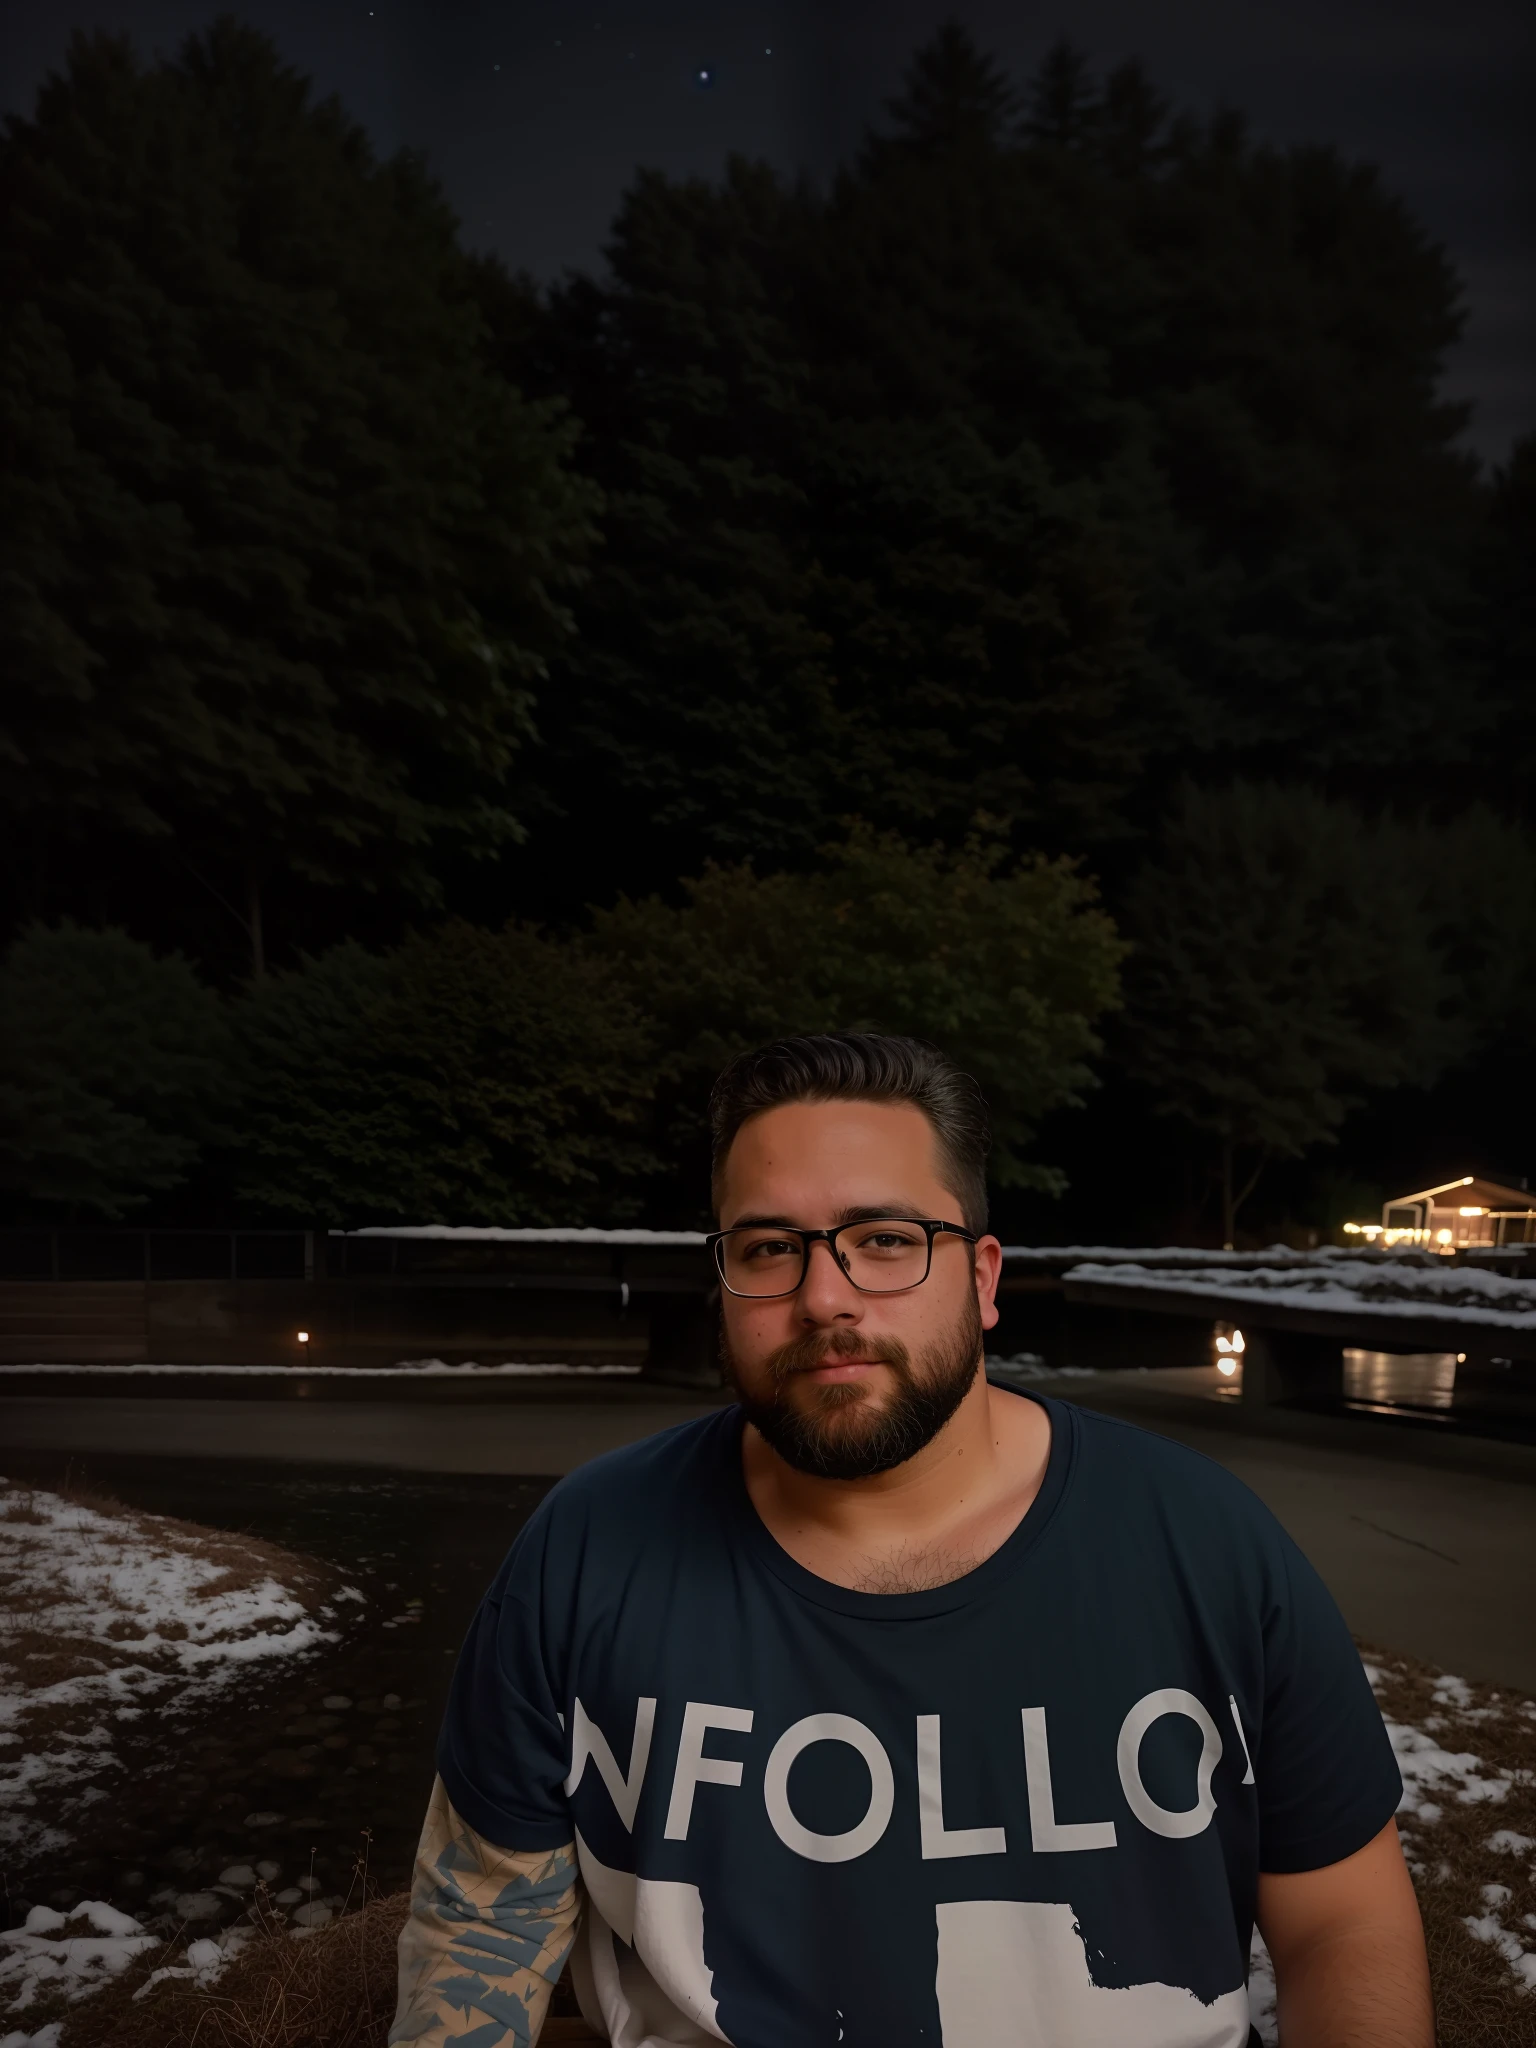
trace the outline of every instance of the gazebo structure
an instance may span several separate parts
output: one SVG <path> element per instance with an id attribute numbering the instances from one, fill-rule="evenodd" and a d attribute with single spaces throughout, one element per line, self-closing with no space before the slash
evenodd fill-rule
<path id="1" fill-rule="evenodd" d="M 1472 1174 L 1447 1183 L 1389 1199 L 1383 1205 L 1380 1223 L 1345 1223 L 1344 1232 L 1373 1244 L 1427 1249 L 1450 1254 L 1460 1249 L 1536 1243 L 1536 1201 L 1526 1188 L 1513 1188 Z"/>

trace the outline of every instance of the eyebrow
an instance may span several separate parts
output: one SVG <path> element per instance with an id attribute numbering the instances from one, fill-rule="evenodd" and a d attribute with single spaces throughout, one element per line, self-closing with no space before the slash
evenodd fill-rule
<path id="1" fill-rule="evenodd" d="M 912 1220 L 922 1220 L 919 1205 L 888 1202 L 879 1204 L 851 1206 L 836 1212 L 831 1227 L 836 1228 L 867 1221 L 902 1218 Z M 741 1217 L 729 1228 L 768 1227 L 802 1230 L 812 1227 L 797 1223 L 782 1215 L 755 1214 Z"/>

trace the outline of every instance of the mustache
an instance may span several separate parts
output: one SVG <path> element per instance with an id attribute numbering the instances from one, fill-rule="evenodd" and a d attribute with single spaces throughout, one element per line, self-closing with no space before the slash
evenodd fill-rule
<path id="1" fill-rule="evenodd" d="M 830 1333 L 808 1332 L 779 1348 L 766 1361 L 773 1383 L 781 1386 L 797 1374 L 840 1359 L 854 1358 L 869 1359 L 885 1364 L 901 1379 L 910 1379 L 910 1355 L 906 1346 L 894 1338 L 863 1335 L 851 1330 L 838 1329 Z"/>

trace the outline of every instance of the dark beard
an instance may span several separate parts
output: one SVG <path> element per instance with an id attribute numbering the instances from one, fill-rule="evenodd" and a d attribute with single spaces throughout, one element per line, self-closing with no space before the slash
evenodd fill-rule
<path id="1" fill-rule="evenodd" d="M 722 1331 L 721 1356 L 745 1417 L 788 1465 L 811 1476 L 840 1480 L 868 1478 L 903 1465 L 927 1445 L 951 1419 L 980 1370 L 983 1336 L 978 1302 L 972 1292 L 966 1311 L 954 1331 L 927 1351 L 915 1369 L 907 1348 L 896 1339 L 862 1337 L 852 1331 L 812 1333 L 781 1348 L 766 1361 L 773 1391 L 765 1399 L 747 1390 Z M 789 1392 L 797 1373 L 839 1357 L 872 1357 L 887 1365 L 895 1385 L 887 1400 L 866 1416 L 859 1412 L 871 1405 L 865 1388 L 844 1383 L 819 1388 L 813 1407 L 797 1406 Z"/>

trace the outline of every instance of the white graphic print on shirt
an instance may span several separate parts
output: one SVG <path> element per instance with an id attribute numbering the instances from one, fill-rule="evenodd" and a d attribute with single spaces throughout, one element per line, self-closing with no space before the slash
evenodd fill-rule
<path id="1" fill-rule="evenodd" d="M 1122 2048 L 1242 2048 L 1250 2036 L 1246 1987 L 1242 1982 L 1205 2005 L 1187 1988 L 1157 1982 L 1110 1988 L 1094 1983 L 1072 1904 L 985 1898 L 936 1905 L 936 1992 L 944 2048 Z M 640 1877 L 604 1863 L 577 1830 L 576 1845 L 589 1903 L 585 1934 L 572 1961 L 574 1986 L 590 2021 L 603 2027 L 615 2048 L 700 2048 L 730 2039 L 721 2026 L 705 1946 L 706 1903 L 694 1884 Z M 774 1833 L 794 1853 L 816 1864 L 853 1861 L 879 1843 L 894 1812 L 894 1773 L 880 1738 L 852 1716 L 823 1712 L 802 1718 L 777 1738 L 764 1773 L 763 1800 Z M 1124 1717 L 1116 1759 L 1127 1804 L 1138 1822 L 1164 1839 L 1187 1839 L 1208 1827 L 1216 1811 L 1210 1785 L 1223 1751 L 1218 1725 L 1197 1697 L 1181 1688 L 1161 1688 L 1140 1698 Z M 789 1771 L 797 1756 L 815 1742 L 842 1742 L 862 1759 L 869 1773 L 869 1805 L 854 1826 L 831 1835 L 809 1828 L 788 1801 Z M 668 1807 L 665 1837 L 686 1842 L 699 1784 L 742 1788 L 743 1764 L 705 1752 L 710 1730 L 751 1732 L 754 1714 L 747 1709 L 689 1701 L 684 1712 Z M 1033 1853 L 1115 1849 L 1113 1821 L 1057 1821 L 1044 1710 L 1020 1710 Z M 590 1758 L 627 1831 L 632 1831 L 655 1725 L 656 1700 L 637 1699 L 628 1773 L 622 1771 L 606 1736 L 577 1699 L 568 1798 L 578 1790 Z M 943 1816 L 941 1716 L 920 1715 L 916 1730 L 922 1860 L 1007 1854 L 1003 1827 L 946 1829 Z M 1173 1713 L 1194 1722 L 1202 1740 L 1191 1805 L 1171 1810 L 1150 1798 L 1140 1774 L 1140 1744 L 1156 1721 Z"/>

